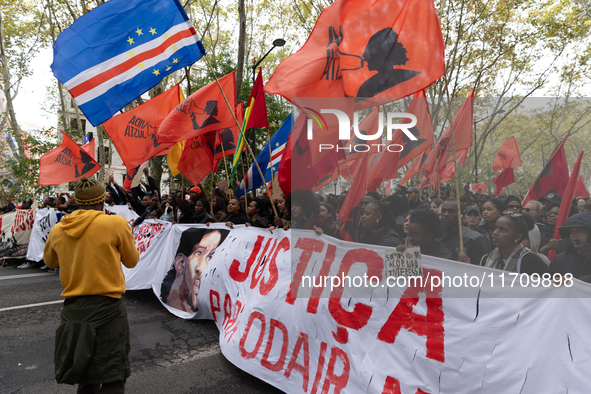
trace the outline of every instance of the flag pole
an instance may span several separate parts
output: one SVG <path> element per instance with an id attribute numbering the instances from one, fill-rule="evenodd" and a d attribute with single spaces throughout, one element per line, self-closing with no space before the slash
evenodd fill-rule
<path id="1" fill-rule="evenodd" d="M 432 149 L 434 153 L 435 162 L 436 172 L 436 185 L 438 194 L 438 198 L 441 199 L 440 185 L 439 180 L 439 169 L 437 157 L 437 153 L 435 149 L 435 140 L 432 144 Z"/>
<path id="2" fill-rule="evenodd" d="M 461 217 L 460 192 L 459 194 L 459 181 L 457 171 L 457 164 L 456 149 L 454 132 L 453 125 L 453 119 L 451 115 L 452 111 L 450 95 L 449 94 L 448 81 L 445 73 L 443 77 L 444 78 L 446 90 L 446 94 L 448 101 L 448 116 L 450 120 L 450 125 L 452 144 L 454 160 L 454 168 L 455 172 L 454 176 L 455 180 L 456 196 L 457 205 L 459 230 L 460 246 L 460 253 L 464 253 L 463 237 L 463 233 Z"/>
<path id="3" fill-rule="evenodd" d="M 222 141 L 221 146 L 223 158 L 226 175 L 226 179 L 228 182 L 228 188 L 230 185 L 228 171 L 226 160 L 226 157 L 224 148 L 223 143 L 223 138 Z M 221 135 L 220 138 L 221 140 Z"/>
<path id="4" fill-rule="evenodd" d="M 232 115 L 244 141 L 248 151 L 252 157 L 254 162 L 264 184 L 268 194 L 270 196 L 271 194 L 259 165 L 249 144 L 245 142 L 249 141 L 247 140 L 242 128 L 237 119 L 234 113 L 235 109 L 232 109 L 226 97 L 225 93 L 222 88 L 218 78 L 210 62 L 208 55 L 205 55 L 208 65 L 213 75 L 225 101 Z M 273 203 L 272 206 L 275 216 L 279 217 L 278 213 Z M 246 194 L 246 188 L 245 190 L 245 196 Z"/>
<path id="5" fill-rule="evenodd" d="M 241 165 L 243 173 L 243 178 L 245 186 L 244 191 L 245 200 L 245 204 L 246 206 L 244 207 L 245 211 L 248 206 L 247 185 L 246 187 L 247 173 L 245 170 L 244 163 L 244 158 L 241 157 L 240 160 Z"/>

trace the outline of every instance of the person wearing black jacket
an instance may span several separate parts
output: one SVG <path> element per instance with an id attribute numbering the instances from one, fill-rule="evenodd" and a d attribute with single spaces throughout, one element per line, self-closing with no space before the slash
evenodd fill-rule
<path id="1" fill-rule="evenodd" d="M 535 274 L 542 275 L 547 273 L 552 275 L 552 271 L 537 254 L 528 249 L 523 247 L 522 242 L 527 238 L 529 233 L 534 227 L 534 221 L 530 216 L 508 210 L 502 212 L 502 216 L 497 220 L 496 225 L 491 237 L 495 249 L 489 254 L 485 256 L 481 259 L 480 265 L 485 267 L 499 269 L 505 271 L 519 273 L 524 273 L 530 275 Z"/>
<path id="2" fill-rule="evenodd" d="M 239 198 L 231 198 L 227 205 L 227 215 L 222 221 L 229 225 L 229 223 L 235 225 L 243 224 L 247 223 L 247 219 L 241 206 Z"/>
<path id="3" fill-rule="evenodd" d="M 419 246 L 422 254 L 447 259 L 452 259 L 453 255 L 451 251 L 444 246 L 438 241 L 443 235 L 443 226 L 436 213 L 429 209 L 417 209 L 410 212 L 408 238 L 413 246 Z"/>
<path id="4" fill-rule="evenodd" d="M 215 220 L 208 212 L 210 209 L 210 204 L 208 200 L 204 198 L 196 200 L 194 207 L 195 212 L 193 216 L 193 222 L 202 224 L 211 223 L 215 222 Z"/>
<path id="5" fill-rule="evenodd" d="M 458 260 L 460 256 L 460 245 L 457 200 L 454 198 L 449 198 L 440 206 L 441 212 L 441 220 L 444 227 L 444 236 L 441 244 L 451 251 L 453 260 Z M 483 235 L 466 227 L 462 227 L 464 252 L 465 254 L 473 264 L 478 264 L 483 256 L 491 251 L 488 241 Z M 465 259 L 461 261 L 469 261 Z"/>
<path id="6" fill-rule="evenodd" d="M 563 275 L 570 273 L 575 278 L 579 279 L 586 276 L 591 275 L 591 213 L 578 213 L 569 218 L 559 227 L 559 231 L 562 238 L 570 240 L 565 252 L 557 254 L 551 262 L 550 267 L 554 271 Z"/>
<path id="7" fill-rule="evenodd" d="M 365 205 L 361 219 L 361 228 L 359 232 L 358 242 L 372 245 L 391 246 L 399 246 L 402 242 L 397 232 L 396 225 L 389 209 L 382 201 L 373 201 Z"/>

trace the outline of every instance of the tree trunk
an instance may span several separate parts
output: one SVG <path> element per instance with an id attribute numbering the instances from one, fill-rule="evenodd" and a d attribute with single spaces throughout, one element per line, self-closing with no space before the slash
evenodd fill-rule
<path id="1" fill-rule="evenodd" d="M 237 97 L 240 97 L 241 86 L 243 81 L 244 67 L 244 61 L 246 41 L 246 19 L 245 0 L 238 0 L 239 2 L 238 10 L 239 16 L 239 36 L 238 51 L 236 73 L 236 81 Z"/>
<path id="2" fill-rule="evenodd" d="M 24 145 L 21 137 L 21 133 L 14 110 L 13 103 L 13 98 L 10 89 L 10 75 L 8 67 L 8 59 L 5 51 L 3 27 L 2 13 L 0 7 L 0 60 L 2 64 L 2 71 L 3 87 L 6 103 L 6 108 L 11 124 L 14 138 L 18 147 L 20 157 L 24 157 Z"/>

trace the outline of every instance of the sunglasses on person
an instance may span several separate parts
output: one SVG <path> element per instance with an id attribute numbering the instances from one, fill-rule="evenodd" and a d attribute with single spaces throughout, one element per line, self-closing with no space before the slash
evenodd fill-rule
<path id="1" fill-rule="evenodd" d="M 520 209 L 520 211 L 522 207 L 520 206 L 522 205 L 507 205 L 507 208 L 512 209 Z"/>
<path id="2" fill-rule="evenodd" d="M 549 211 L 551 212 L 547 212 L 546 215 L 547 216 L 557 216 L 559 213 L 559 211 Z"/>
<path id="3" fill-rule="evenodd" d="M 523 208 L 523 212 L 524 212 L 528 213 L 532 211 L 532 209 L 530 208 Z"/>

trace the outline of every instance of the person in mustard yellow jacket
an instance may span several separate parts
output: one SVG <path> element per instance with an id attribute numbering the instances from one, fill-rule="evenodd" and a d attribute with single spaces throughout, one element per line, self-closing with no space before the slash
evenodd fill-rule
<path id="1" fill-rule="evenodd" d="M 56 332 L 55 353 L 55 370 L 57 383 L 78 384 L 78 393 L 123 393 L 126 378 L 130 375 L 129 354 L 129 331 L 126 310 L 121 298 L 125 290 L 125 280 L 120 263 L 129 268 L 136 267 L 139 256 L 129 224 L 122 216 L 104 214 L 105 188 L 98 182 L 82 177 L 75 187 L 75 197 L 79 209 L 65 217 L 50 232 L 44 250 L 44 260 L 49 268 L 59 267 L 60 280 L 65 289 L 61 294 L 65 299 L 61 315 L 61 323 Z"/>

